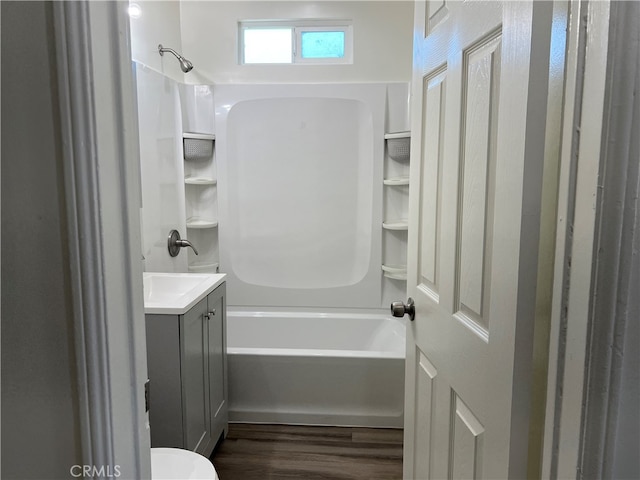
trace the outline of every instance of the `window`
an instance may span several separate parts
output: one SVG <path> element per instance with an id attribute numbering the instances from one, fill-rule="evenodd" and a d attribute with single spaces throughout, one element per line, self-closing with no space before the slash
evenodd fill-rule
<path id="1" fill-rule="evenodd" d="M 300 59 L 304 60 L 313 59 L 344 58 L 345 54 L 345 30 L 321 30 L 315 29 L 313 30 L 301 30 L 299 33 L 300 37 L 299 44 Z"/>
<path id="2" fill-rule="evenodd" d="M 306 21 L 247 21 L 239 23 L 239 58 L 241 64 L 352 64 L 352 26 L 350 21 Z"/>
<path id="3" fill-rule="evenodd" d="M 256 28 L 243 30 L 244 50 L 244 63 L 292 63 L 292 30 L 289 28 Z"/>

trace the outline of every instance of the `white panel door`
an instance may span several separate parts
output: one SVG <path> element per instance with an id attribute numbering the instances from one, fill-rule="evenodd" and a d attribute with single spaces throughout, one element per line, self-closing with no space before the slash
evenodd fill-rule
<path id="1" fill-rule="evenodd" d="M 416 316 L 408 329 L 407 350 L 404 479 L 484 478 L 489 479 L 526 478 L 529 417 L 530 363 L 534 314 L 546 100 L 548 71 L 550 12 L 549 2 L 438 1 L 416 2 L 412 96 L 412 129 L 408 295 L 414 299 Z"/>

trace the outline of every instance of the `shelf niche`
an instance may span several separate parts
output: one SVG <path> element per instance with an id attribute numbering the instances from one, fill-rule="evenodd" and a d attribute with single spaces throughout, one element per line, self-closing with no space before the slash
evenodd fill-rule
<path id="1" fill-rule="evenodd" d="M 404 295 L 406 289 L 407 273 L 407 262 L 409 190 L 410 181 L 409 170 L 411 135 L 409 131 L 400 131 L 385 134 L 385 153 L 383 169 L 383 184 L 384 188 L 383 213 L 383 262 L 381 266 L 383 279 L 383 299 L 392 301 Z"/>
<path id="2" fill-rule="evenodd" d="M 184 178 L 185 189 L 186 227 L 189 232 L 188 237 L 200 252 L 197 256 L 192 252 L 188 251 L 188 271 L 200 273 L 217 273 L 219 268 L 217 205 L 217 177 L 215 151 L 215 135 L 190 132 L 184 132 L 183 139 Z"/>

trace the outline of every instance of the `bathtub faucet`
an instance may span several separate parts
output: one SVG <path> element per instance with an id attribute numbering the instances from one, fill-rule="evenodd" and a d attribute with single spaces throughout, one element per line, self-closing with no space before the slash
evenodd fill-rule
<path id="1" fill-rule="evenodd" d="M 180 234 L 177 230 L 173 229 L 169 234 L 168 239 L 168 250 L 171 257 L 177 256 L 180 251 L 180 248 L 189 247 L 193 250 L 196 255 L 198 255 L 198 252 L 194 245 L 186 239 L 181 239 Z"/>

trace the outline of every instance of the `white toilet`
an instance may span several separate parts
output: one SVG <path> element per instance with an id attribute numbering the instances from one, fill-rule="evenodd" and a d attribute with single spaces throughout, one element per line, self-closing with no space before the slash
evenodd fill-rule
<path id="1" fill-rule="evenodd" d="M 152 480 L 219 480 L 215 469 L 209 460 L 202 455 L 186 450 L 175 448 L 151 448 L 151 474 Z"/>

